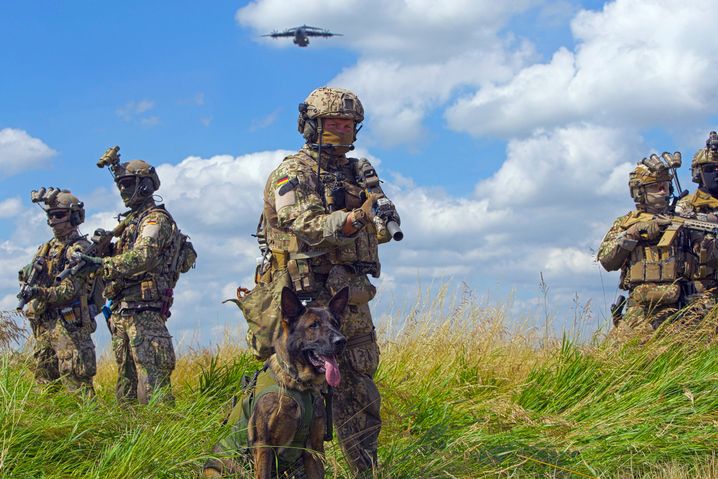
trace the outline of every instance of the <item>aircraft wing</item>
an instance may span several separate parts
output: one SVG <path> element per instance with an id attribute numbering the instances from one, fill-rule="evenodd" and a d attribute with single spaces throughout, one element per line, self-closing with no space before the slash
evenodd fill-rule
<path id="1" fill-rule="evenodd" d="M 274 38 L 287 37 L 293 37 L 295 36 L 295 32 L 290 30 L 284 30 L 286 31 L 278 32 L 273 32 L 269 34 L 261 35 L 263 37 L 270 37 Z"/>
<path id="2" fill-rule="evenodd" d="M 307 36 L 320 37 L 322 37 L 343 36 L 343 34 L 337 33 L 333 33 L 329 31 L 319 31 L 307 30 L 306 33 Z"/>

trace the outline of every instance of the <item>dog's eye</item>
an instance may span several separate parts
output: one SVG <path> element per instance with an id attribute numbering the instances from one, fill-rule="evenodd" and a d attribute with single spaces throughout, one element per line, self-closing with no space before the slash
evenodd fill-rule
<path id="1" fill-rule="evenodd" d="M 319 322 L 315 322 L 308 326 L 312 329 L 316 329 L 320 327 L 320 323 Z"/>

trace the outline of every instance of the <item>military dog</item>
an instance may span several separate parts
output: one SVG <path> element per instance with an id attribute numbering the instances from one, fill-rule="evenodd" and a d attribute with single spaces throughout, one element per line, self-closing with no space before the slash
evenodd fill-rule
<path id="1" fill-rule="evenodd" d="M 214 451 L 222 455 L 224 459 L 208 461 L 204 469 L 204 477 L 220 477 L 224 474 L 233 474 L 244 470 L 248 459 L 254 463 L 255 479 L 269 479 L 275 477 L 305 477 L 312 479 L 324 477 L 323 453 L 327 409 L 320 391 L 324 385 L 337 386 L 341 378 L 336 358 L 345 348 L 347 340 L 340 332 L 340 319 L 347 307 L 349 291 L 346 287 L 335 294 L 326 306 L 304 306 L 292 290 L 284 287 L 281 297 L 282 319 L 278 338 L 274 343 L 275 353 L 270 357 L 265 366 L 254 378 L 243 401 L 235 406 L 230 416 L 232 427 L 230 434 L 215 447 Z"/>

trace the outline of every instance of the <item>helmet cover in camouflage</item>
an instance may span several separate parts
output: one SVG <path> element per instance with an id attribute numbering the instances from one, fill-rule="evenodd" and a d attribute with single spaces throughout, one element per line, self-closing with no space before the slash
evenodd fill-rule
<path id="1" fill-rule="evenodd" d="M 68 190 L 50 187 L 31 191 L 31 199 L 33 203 L 43 203 L 47 206 L 43 208 L 50 217 L 55 212 L 61 211 L 70 213 L 69 217 L 59 220 L 50 218 L 48 224 L 52 225 L 70 221 L 75 227 L 85 221 L 84 203 L 82 202 Z"/>
<path id="2" fill-rule="evenodd" d="M 701 174 L 701 169 L 702 165 L 711 164 L 718 164 L 718 152 L 708 147 L 698 150 L 692 158 L 691 169 L 692 181 L 698 184 L 702 183 Z"/>
<path id="3" fill-rule="evenodd" d="M 115 177 L 116 182 L 123 178 L 129 177 L 146 178 L 150 178 L 152 182 L 154 190 L 158 190 L 160 186 L 160 180 L 154 167 L 142 160 L 132 160 L 119 166 L 119 170 Z"/>
<path id="4" fill-rule="evenodd" d="M 659 161 L 655 163 L 645 159 L 635 167 L 635 168 L 629 175 L 629 187 L 632 197 L 636 203 L 646 203 L 646 197 L 644 187 L 648 185 L 660 182 L 671 182 L 673 178 L 672 170 L 663 163 Z"/>
<path id="5" fill-rule="evenodd" d="M 316 141 L 317 126 L 315 120 L 321 118 L 341 118 L 354 120 L 355 124 L 361 123 L 364 118 L 364 109 L 358 97 L 352 92 L 345 89 L 329 87 L 321 87 L 311 92 L 303 103 L 299 104 L 298 131 L 310 142 Z"/>

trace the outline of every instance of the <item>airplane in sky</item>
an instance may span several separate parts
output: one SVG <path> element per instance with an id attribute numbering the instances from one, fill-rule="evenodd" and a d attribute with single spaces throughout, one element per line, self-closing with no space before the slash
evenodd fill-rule
<path id="1" fill-rule="evenodd" d="M 322 37 L 326 38 L 334 36 L 344 36 L 338 33 L 333 33 L 326 29 L 304 25 L 290 28 L 280 32 L 274 30 L 271 34 L 261 35 L 264 37 L 280 38 L 285 37 L 293 37 L 293 43 L 301 47 L 307 47 L 310 42 L 309 37 Z"/>

